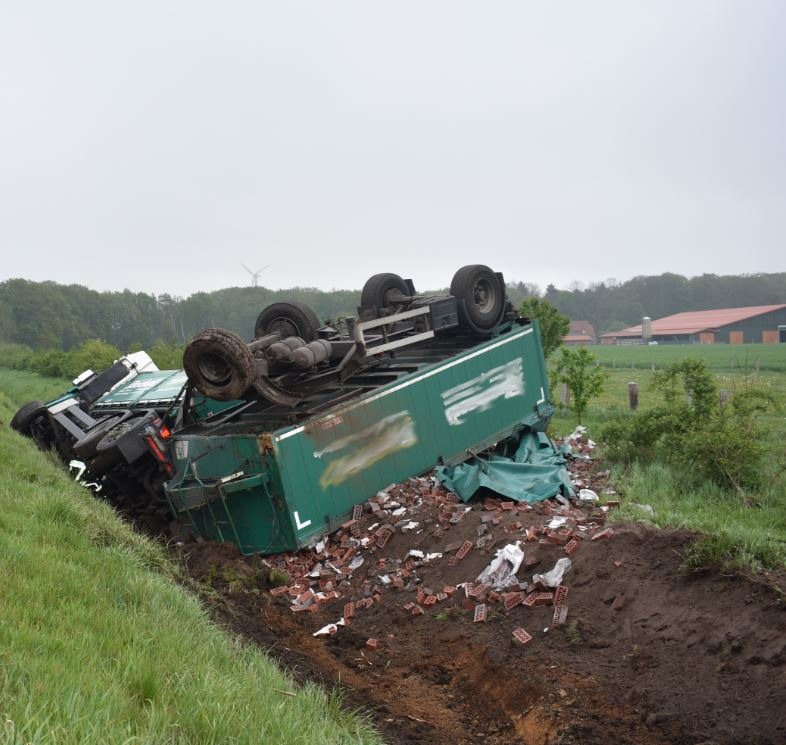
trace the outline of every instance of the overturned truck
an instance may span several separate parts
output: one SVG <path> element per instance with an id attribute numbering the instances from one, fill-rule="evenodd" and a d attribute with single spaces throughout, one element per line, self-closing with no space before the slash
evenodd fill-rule
<path id="1" fill-rule="evenodd" d="M 11 425 L 46 449 L 55 449 L 82 479 L 123 507 L 187 522 L 198 536 L 235 543 L 244 554 L 299 549 L 346 520 L 352 509 L 388 485 L 438 466 L 455 464 L 528 431 L 544 432 L 552 413 L 544 359 L 537 323 L 520 317 L 507 300 L 503 276 L 482 265 L 470 265 L 455 273 L 448 295 L 418 295 L 412 282 L 392 273 L 373 275 L 363 288 L 357 317 L 323 325 L 310 308 L 298 302 L 275 302 L 260 313 L 250 343 L 224 329 L 205 329 L 187 344 L 181 371 L 159 371 L 145 353 L 125 356 L 103 374 L 83 373 L 68 392 L 49 403 L 31 402 L 16 412 Z"/>

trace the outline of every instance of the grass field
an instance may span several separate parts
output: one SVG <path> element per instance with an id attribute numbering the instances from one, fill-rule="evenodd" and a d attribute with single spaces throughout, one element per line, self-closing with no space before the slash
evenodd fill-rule
<path id="1" fill-rule="evenodd" d="M 629 469 L 614 468 L 614 481 L 623 498 L 621 517 L 651 520 L 662 527 L 678 527 L 706 532 L 708 537 L 696 544 L 696 554 L 688 559 L 694 563 L 738 563 L 756 568 L 786 565 L 786 409 L 786 345 L 749 345 L 738 347 L 723 345 L 660 345 L 620 347 L 589 347 L 609 374 L 602 395 L 590 402 L 584 422 L 591 438 L 599 441 L 599 454 L 603 451 L 600 434 L 605 423 L 620 415 L 629 415 L 628 383 L 635 380 L 639 385 L 639 407 L 644 408 L 657 402 L 650 385 L 654 371 L 687 357 L 703 359 L 714 373 L 719 387 L 731 393 L 750 385 L 760 386 L 770 393 L 774 403 L 762 417 L 770 432 L 772 459 L 767 465 L 769 480 L 764 492 L 743 500 L 708 484 L 688 489 L 678 475 L 661 465 L 637 465 Z M 550 430 L 553 435 L 570 433 L 577 423 L 571 413 L 563 412 L 553 418 Z M 650 519 L 636 504 L 649 505 L 655 512 Z M 559 399 L 559 391 L 552 391 L 555 401 Z"/>
<path id="2" fill-rule="evenodd" d="M 310 744 L 379 743 L 379 739 L 363 721 L 343 710 L 339 699 L 312 685 L 298 687 L 262 653 L 229 637 L 211 623 L 199 602 L 180 586 L 163 548 L 134 532 L 109 508 L 68 478 L 60 464 L 7 427 L 19 403 L 63 391 L 61 383 L 48 383 L 0 370 L 0 390 L 14 389 L 15 404 L 0 395 L 0 463 L 4 464 L 0 486 L 0 636 L 0 742 L 12 745 L 98 744 L 297 743 Z"/>

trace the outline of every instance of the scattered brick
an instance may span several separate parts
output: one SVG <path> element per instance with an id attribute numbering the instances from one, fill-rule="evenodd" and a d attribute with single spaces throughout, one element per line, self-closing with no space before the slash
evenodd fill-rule
<path id="1" fill-rule="evenodd" d="M 454 586 L 445 585 L 444 587 L 443 585 L 443 591 L 448 597 L 452 597 L 456 592 L 456 587 Z"/>
<path id="2" fill-rule="evenodd" d="M 393 532 L 390 528 L 384 527 L 377 531 L 377 540 L 376 542 L 379 548 L 384 548 L 384 547 L 393 533 Z"/>
<path id="3" fill-rule="evenodd" d="M 614 566 L 618 568 L 620 568 L 623 564 L 623 562 L 619 560 L 615 560 L 614 562 Z"/>
<path id="4" fill-rule="evenodd" d="M 560 585 L 555 589 L 554 602 L 555 605 L 560 605 L 564 603 L 566 599 L 569 592 L 569 588 L 564 585 Z"/>
<path id="5" fill-rule="evenodd" d="M 534 597 L 534 606 L 547 605 L 552 605 L 554 598 L 554 594 L 550 592 L 537 592 L 528 597 Z"/>
<path id="6" fill-rule="evenodd" d="M 358 504 L 353 507 L 352 519 L 355 521 L 361 520 L 363 512 L 363 508 L 362 504 Z"/>
<path id="7" fill-rule="evenodd" d="M 532 593 L 525 598 L 522 602 L 522 605 L 529 607 L 534 607 L 536 603 L 536 595 L 539 593 Z"/>
<path id="8" fill-rule="evenodd" d="M 369 638 L 366 642 L 366 646 L 371 649 L 375 650 L 379 648 L 380 644 L 379 640 L 375 638 Z"/>
<path id="9" fill-rule="evenodd" d="M 466 557 L 473 547 L 473 543 L 469 541 L 465 541 L 462 545 L 458 550 L 456 554 L 456 558 L 460 560 Z"/>
<path id="10" fill-rule="evenodd" d="M 349 602 L 344 605 L 343 614 L 344 620 L 351 619 L 355 614 L 356 610 L 356 606 L 354 602 Z"/>
<path id="11" fill-rule="evenodd" d="M 507 611 L 509 611 L 513 608 L 522 603 L 525 597 L 523 592 L 514 592 L 512 593 L 508 593 L 505 595 L 504 606 Z"/>
<path id="12" fill-rule="evenodd" d="M 500 507 L 504 510 L 511 510 L 515 507 L 515 502 L 511 501 L 505 501 L 500 503 Z"/>
<path id="13" fill-rule="evenodd" d="M 592 536 L 591 540 L 593 541 L 602 539 L 606 538 L 610 538 L 614 535 L 614 531 L 612 527 L 607 527 Z"/>
<path id="14" fill-rule="evenodd" d="M 270 593 L 271 595 L 276 596 L 283 595 L 289 591 L 289 587 L 285 585 L 281 585 L 283 586 L 279 586 L 271 588 Z"/>
<path id="15" fill-rule="evenodd" d="M 348 529 L 350 528 L 357 523 L 357 519 L 353 517 L 342 524 L 340 525 L 341 529 Z"/>
<path id="16" fill-rule="evenodd" d="M 443 602 L 449 598 L 448 594 L 444 592 L 440 592 L 436 594 L 436 598 L 438 602 Z"/>
<path id="17" fill-rule="evenodd" d="M 468 590 L 467 595 L 473 597 L 478 597 L 489 590 L 490 586 L 482 583 L 478 583 L 472 585 L 470 590 Z"/>
<path id="18" fill-rule="evenodd" d="M 487 608 L 486 604 L 481 603 L 476 606 L 474 610 L 474 622 L 485 622 L 487 619 Z"/>
<path id="19" fill-rule="evenodd" d="M 566 544 L 564 548 L 565 552 L 569 557 L 576 553 L 580 546 L 580 541 L 574 538 Z"/>
<path id="20" fill-rule="evenodd" d="M 512 633 L 515 640 L 522 644 L 526 644 L 532 640 L 532 636 L 523 628 L 516 628 Z"/>
<path id="21" fill-rule="evenodd" d="M 437 596 L 435 595 L 427 595 L 423 601 L 423 605 L 427 606 L 431 606 L 436 605 L 437 601 Z"/>
<path id="22" fill-rule="evenodd" d="M 415 616 L 424 614 L 424 610 L 418 605 L 414 605 L 414 606 L 410 611 L 411 615 Z"/>
<path id="23" fill-rule="evenodd" d="M 403 607 L 406 610 L 411 610 L 415 607 L 415 603 L 410 601 L 404 604 Z"/>
<path id="24" fill-rule="evenodd" d="M 565 604 L 560 604 L 554 606 L 554 612 L 552 624 L 556 626 L 561 626 L 565 624 L 567 620 L 568 612 L 568 606 Z"/>
<path id="25" fill-rule="evenodd" d="M 624 607 L 626 600 L 624 594 L 619 594 L 621 595 L 616 596 L 612 604 L 612 609 L 617 611 L 622 609 Z"/>

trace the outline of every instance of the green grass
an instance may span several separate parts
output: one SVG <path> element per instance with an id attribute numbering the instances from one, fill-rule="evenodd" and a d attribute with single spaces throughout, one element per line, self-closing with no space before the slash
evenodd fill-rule
<path id="1" fill-rule="evenodd" d="M 0 368 L 0 390 L 18 407 L 32 400 L 48 401 L 68 391 L 72 387 L 72 383 L 69 379 L 49 378 L 32 372 L 6 369 Z"/>
<path id="2" fill-rule="evenodd" d="M 121 522 L 107 505 L 96 500 L 67 477 L 58 463 L 7 427 L 16 406 L 0 395 L 0 463 L 4 464 L 0 492 L 0 698 L 0 741 L 12 744 L 173 743 L 374 743 L 380 740 L 363 721 L 342 708 L 340 699 L 311 684 L 299 688 L 260 651 L 238 641 L 212 624 L 197 599 L 176 583 L 176 573 L 162 549 Z M 35 387 L 39 383 L 14 378 L 17 401 L 50 396 Z M 1 373 L 0 386 L 6 387 L 7 372 Z"/>
<path id="3" fill-rule="evenodd" d="M 678 345 L 674 344 L 660 344 L 656 346 L 642 345 L 628 346 L 598 345 L 588 347 L 601 364 L 608 367 L 627 368 L 651 368 L 654 364 L 658 369 L 686 357 L 691 357 L 705 360 L 710 368 L 716 371 L 731 372 L 742 372 L 765 371 L 786 372 L 786 344 L 747 344 L 743 345 L 709 344 Z"/>

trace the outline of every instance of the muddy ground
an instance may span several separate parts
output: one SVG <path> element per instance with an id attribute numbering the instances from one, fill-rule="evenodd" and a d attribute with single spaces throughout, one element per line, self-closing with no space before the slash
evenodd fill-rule
<path id="1" fill-rule="evenodd" d="M 486 495 L 466 506 L 426 476 L 381 492 L 323 546 L 293 554 L 242 558 L 232 545 L 187 541 L 172 550 L 202 587 L 219 621 L 263 648 L 297 677 L 341 688 L 350 707 L 363 707 L 390 745 L 453 743 L 549 745 L 553 743 L 603 743 L 786 744 L 786 579 L 782 574 L 750 576 L 685 570 L 682 565 L 691 534 L 614 521 L 614 507 L 605 512 L 597 503 L 548 501 L 529 508 Z M 475 581 L 502 547 L 518 542 L 525 555 L 514 584 L 498 592 Z M 572 464 L 573 478 L 600 494 L 604 503 L 605 478 L 588 459 Z M 533 581 L 533 574 L 545 573 L 569 555 L 572 563 L 554 605 L 556 589 Z M 313 633 L 343 617 L 350 622 L 321 637 Z M 522 645 L 512 634 L 522 628 L 533 638 Z M 442 554 L 429 559 L 410 555 L 411 550 Z"/>

